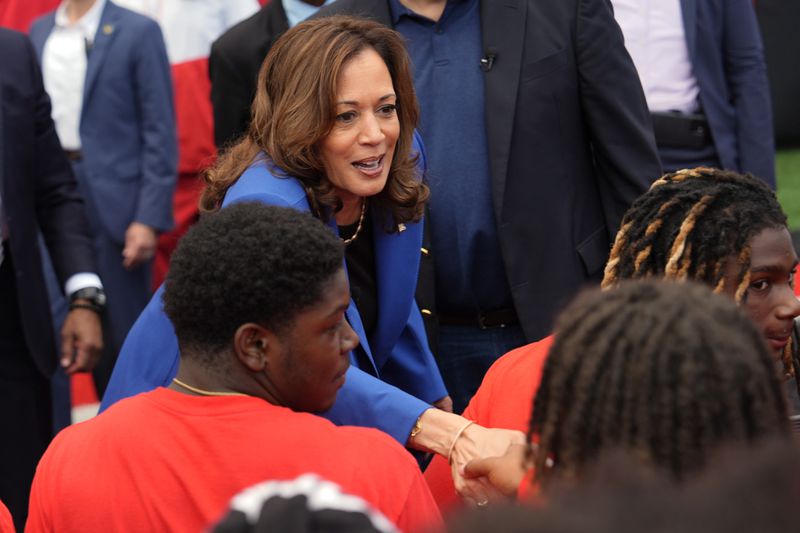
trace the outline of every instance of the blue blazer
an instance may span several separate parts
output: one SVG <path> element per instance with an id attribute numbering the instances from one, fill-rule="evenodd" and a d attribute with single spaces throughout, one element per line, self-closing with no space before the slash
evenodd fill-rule
<path id="1" fill-rule="evenodd" d="M 770 95 L 762 42 L 752 0 L 681 0 L 684 25 L 690 60 L 698 83 L 701 104 L 706 115 L 721 165 L 725 168 L 754 174 L 775 188 L 774 138 Z"/>
<path id="2" fill-rule="evenodd" d="M 428 347 L 421 315 L 414 299 L 422 237 L 422 223 L 406 224 L 406 229 L 400 233 L 388 234 L 379 230 L 386 222 L 373 212 L 374 240 L 378 296 L 378 321 L 371 338 L 367 338 L 358 312 L 352 300 L 346 314 L 348 321 L 356 332 L 369 359 L 371 375 L 359 368 L 357 359 L 351 355 L 352 365 L 334 406 L 324 416 L 338 424 L 367 426 L 381 429 L 403 444 L 407 441 L 410 431 L 419 415 L 447 393 L 434 358 Z M 101 411 L 122 398 L 168 384 L 177 372 L 179 359 L 178 347 L 172 326 L 163 311 L 162 287 L 157 292 L 131 330 L 123 346 L 101 405 Z M 227 192 L 223 207 L 239 202 L 252 201 L 310 211 L 305 191 L 296 179 L 273 176 L 265 160 L 253 164 Z M 338 231 L 334 220 L 327 223 L 333 231 Z"/>
<path id="3" fill-rule="evenodd" d="M 132 221 L 140 222 L 161 231 L 170 229 L 172 225 L 172 196 L 177 177 L 177 142 L 170 67 L 161 31 L 155 21 L 118 6 L 108 1 L 104 8 L 92 48 L 88 55 L 80 128 L 86 188 L 84 192 L 99 209 L 100 222 L 109 235 L 120 243 L 124 243 L 125 231 Z M 35 21 L 29 31 L 41 63 L 44 45 L 55 24 L 55 13 L 51 12 Z"/>

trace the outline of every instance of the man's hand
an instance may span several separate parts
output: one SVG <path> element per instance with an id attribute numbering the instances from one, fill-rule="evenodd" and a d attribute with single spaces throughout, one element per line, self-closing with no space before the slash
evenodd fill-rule
<path id="1" fill-rule="evenodd" d="M 526 474 L 527 470 L 525 463 L 526 445 L 512 445 L 503 456 L 478 459 L 473 460 L 466 464 L 463 471 L 464 478 L 468 480 L 483 480 L 506 498 L 512 498 L 516 496 L 519 487 Z"/>
<path id="2" fill-rule="evenodd" d="M 446 412 L 451 413 L 453 412 L 453 401 L 449 395 L 433 403 L 432 405 L 437 408 Z"/>
<path id="3" fill-rule="evenodd" d="M 154 256 L 157 244 L 157 236 L 155 230 L 149 226 L 138 222 L 132 222 L 126 231 L 125 238 L 125 246 L 122 253 L 123 257 L 123 266 L 127 269 L 132 269 L 144 262 L 150 259 Z"/>
<path id="4" fill-rule="evenodd" d="M 66 374 L 72 374 L 76 372 L 89 372 L 94 368 L 99 360 L 103 346 L 101 322 L 98 314 L 92 310 L 77 308 L 68 313 L 61 331 L 61 340 L 62 348 L 61 365 L 64 369 Z"/>

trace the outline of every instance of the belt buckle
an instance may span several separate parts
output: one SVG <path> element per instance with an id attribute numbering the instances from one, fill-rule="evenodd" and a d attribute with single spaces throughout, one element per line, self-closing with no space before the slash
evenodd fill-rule
<path id="1" fill-rule="evenodd" d="M 478 325 L 479 329 L 483 330 L 487 330 L 493 328 L 505 328 L 507 324 L 506 323 L 502 323 L 491 325 L 486 323 L 486 315 L 482 314 L 478 314 Z"/>

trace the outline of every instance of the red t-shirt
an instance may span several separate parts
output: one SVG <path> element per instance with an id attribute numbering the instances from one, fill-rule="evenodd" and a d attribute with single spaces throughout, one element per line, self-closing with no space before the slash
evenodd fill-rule
<path id="1" fill-rule="evenodd" d="M 14 533 L 15 530 L 12 517 L 9 511 L 2 501 L 0 501 L 0 533 Z"/>
<path id="2" fill-rule="evenodd" d="M 545 359 L 554 339 L 552 335 L 541 340 L 513 350 L 499 358 L 487 372 L 476 394 L 470 401 L 462 416 L 484 427 L 512 429 L 527 432 L 531 413 L 533 400 L 541 380 Z M 461 503 L 453 485 L 450 467 L 445 459 L 436 455 L 425 472 L 425 478 L 437 503 L 442 511 L 449 510 Z"/>
<path id="3" fill-rule="evenodd" d="M 170 389 L 160 388 L 119 402 L 100 416 L 68 428 L 57 435 L 39 463 L 33 484 L 26 532 L 118 531 L 174 531 L 199 532 L 220 518 L 226 510 L 230 498 L 243 489 L 266 479 L 287 480 L 312 472 L 341 486 L 344 492 L 360 496 L 406 532 L 441 523 L 440 515 L 413 457 L 393 439 L 375 429 L 336 426 L 321 417 L 275 406 L 257 398 L 237 396 L 215 397 L 190 396 Z"/>

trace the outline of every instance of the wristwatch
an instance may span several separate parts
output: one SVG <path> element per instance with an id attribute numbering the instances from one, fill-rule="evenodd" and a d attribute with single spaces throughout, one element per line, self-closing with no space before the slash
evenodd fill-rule
<path id="1" fill-rule="evenodd" d="M 410 433 L 409 440 L 410 440 L 417 436 L 422 430 L 422 425 L 421 420 L 422 416 L 420 416 L 417 420 Z"/>
<path id="2" fill-rule="evenodd" d="M 71 310 L 80 308 L 92 310 L 99 314 L 101 314 L 105 307 L 106 303 L 106 295 L 102 288 L 94 287 L 87 287 L 73 292 L 70 296 L 70 302 L 69 309 Z M 79 302 L 76 300 L 85 300 L 85 302 Z"/>

